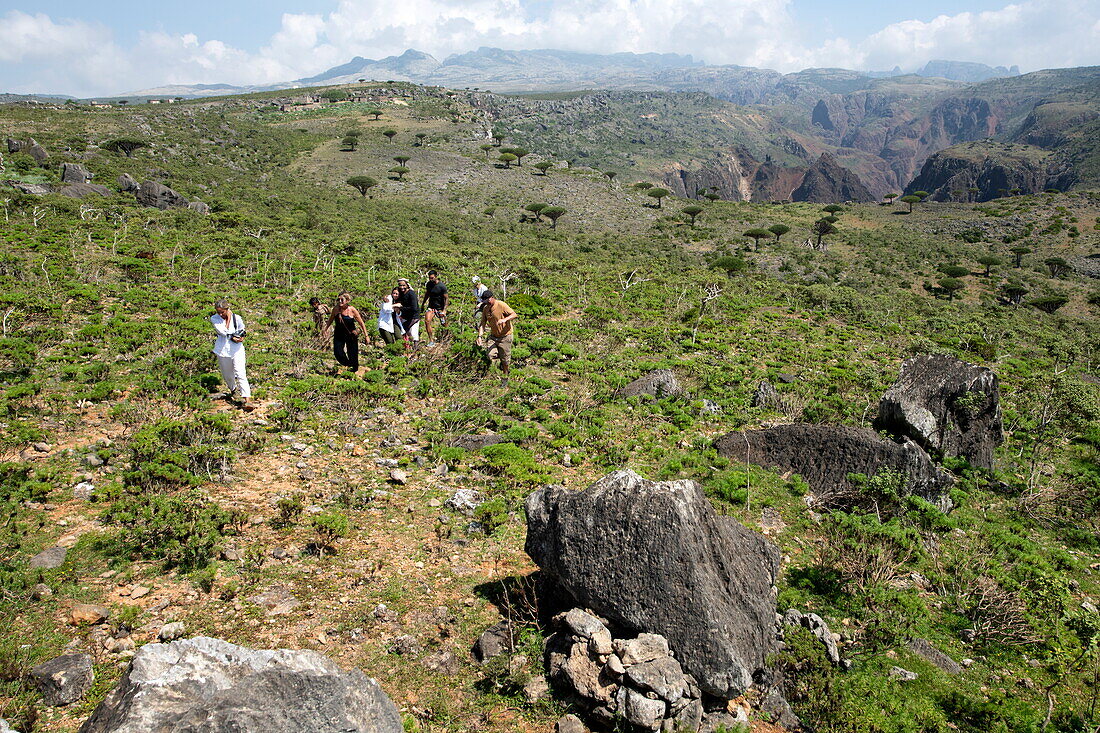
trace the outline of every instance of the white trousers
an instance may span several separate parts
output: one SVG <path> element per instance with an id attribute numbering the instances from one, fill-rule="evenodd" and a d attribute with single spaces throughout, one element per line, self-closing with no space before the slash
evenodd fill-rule
<path id="1" fill-rule="evenodd" d="M 232 356 L 217 356 L 219 366 L 222 376 L 230 391 L 238 391 L 243 399 L 250 398 L 251 394 L 250 386 L 245 373 L 245 353 L 243 349 Z"/>

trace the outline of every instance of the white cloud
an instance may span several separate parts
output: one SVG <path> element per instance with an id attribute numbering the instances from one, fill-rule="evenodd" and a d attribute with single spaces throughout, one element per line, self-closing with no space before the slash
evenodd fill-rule
<path id="1" fill-rule="evenodd" d="M 115 93 L 171 83 L 265 84 L 313 75 L 357 56 L 380 58 L 415 48 L 440 58 L 486 46 L 516 49 L 552 48 L 599 53 L 624 51 L 688 53 L 711 64 L 730 63 L 792 71 L 817 65 L 868 69 L 915 68 L 934 58 L 1018 65 L 1024 70 L 1100 63 L 1100 20 L 1095 0 L 1024 0 L 990 12 L 969 12 L 895 23 L 865 38 L 820 38 L 812 28 L 801 28 L 790 0 L 561 0 L 343 0 L 328 14 L 283 14 L 279 30 L 258 50 L 245 50 L 189 33 L 142 32 L 133 46 L 122 48 L 106 26 L 13 10 L 0 17 L 0 88 L 12 91 L 54 91 L 86 95 Z"/>

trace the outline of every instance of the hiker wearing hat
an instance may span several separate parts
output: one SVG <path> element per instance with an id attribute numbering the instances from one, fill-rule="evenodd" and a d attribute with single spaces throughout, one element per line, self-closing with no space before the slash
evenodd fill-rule
<path id="1" fill-rule="evenodd" d="M 398 312 L 406 343 L 416 345 L 419 340 L 419 329 L 420 313 L 419 304 L 416 292 L 411 288 L 408 280 L 404 278 L 398 278 L 399 299 L 394 305 Z"/>
<path id="2" fill-rule="evenodd" d="M 507 386 L 510 367 L 510 357 L 513 344 L 513 328 L 512 323 L 519 315 L 503 301 L 496 299 L 491 291 L 485 290 L 482 298 L 481 319 L 478 329 L 478 343 L 485 346 L 490 360 L 496 359 L 499 363 L 503 377 L 501 382 L 502 386 Z M 488 339 L 483 336 L 487 325 L 489 330 Z"/>
<path id="3" fill-rule="evenodd" d="M 474 314 L 477 315 L 480 311 L 482 306 L 483 294 L 489 290 L 482 282 L 479 276 L 476 275 L 472 277 L 473 291 L 475 305 Z"/>

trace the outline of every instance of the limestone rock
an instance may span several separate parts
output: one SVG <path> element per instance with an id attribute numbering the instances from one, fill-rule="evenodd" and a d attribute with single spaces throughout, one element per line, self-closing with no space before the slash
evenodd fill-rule
<path id="1" fill-rule="evenodd" d="M 140 187 L 138 182 L 128 173 L 124 173 L 115 178 L 120 191 L 125 192 L 130 192 L 137 191 Z"/>
<path id="2" fill-rule="evenodd" d="M 184 622 L 179 621 L 168 623 L 161 627 L 158 633 L 158 640 L 162 642 L 170 642 L 175 641 L 183 637 L 186 634 Z"/>
<path id="3" fill-rule="evenodd" d="M 211 214 L 211 209 L 209 205 L 199 200 L 193 200 L 187 204 L 187 208 L 200 214 L 207 215 Z"/>
<path id="4" fill-rule="evenodd" d="M 811 424 L 791 424 L 756 430 L 729 433 L 716 441 L 715 445 L 721 455 L 740 462 L 748 462 L 786 472 L 797 472 L 806 480 L 824 503 L 842 504 L 853 488 L 847 477 L 851 472 L 873 477 L 885 468 L 900 472 L 906 476 L 906 493 L 921 496 L 945 511 L 952 507 L 946 490 L 954 483 L 951 477 L 933 464 L 928 455 L 913 441 L 904 438 L 900 443 L 881 438 L 874 430 L 847 426 L 830 426 Z"/>
<path id="5" fill-rule="evenodd" d="M 964 458 L 979 468 L 992 469 L 994 449 L 1004 440 L 997 376 L 990 369 L 970 364 L 948 355 L 931 354 L 913 357 L 903 363 L 898 381 L 881 398 L 875 427 L 897 435 L 909 437 L 927 450 Z"/>
<path id="6" fill-rule="evenodd" d="M 673 372 L 667 369 L 661 369 L 646 374 L 632 381 L 617 392 L 619 397 L 628 397 L 644 395 L 656 398 L 674 396 L 682 394 L 683 390 Z"/>
<path id="7" fill-rule="evenodd" d="M 24 183 L 19 181 L 9 180 L 5 180 L 4 183 L 22 193 L 30 195 L 45 195 L 52 192 L 52 188 L 47 184 L 40 184 Z"/>
<path id="8" fill-rule="evenodd" d="M 504 442 L 504 437 L 498 434 L 487 434 L 483 435 L 473 434 L 466 434 L 458 436 L 451 440 L 450 445 L 470 451 L 475 451 L 486 447 Z"/>
<path id="9" fill-rule="evenodd" d="M 949 656 L 926 640 L 915 637 L 907 645 L 910 651 L 947 673 L 953 675 L 962 673 L 962 667 Z"/>
<path id="10" fill-rule="evenodd" d="M 683 697 L 687 689 L 686 681 L 682 670 L 678 662 L 670 656 L 631 666 L 626 670 L 626 677 L 632 685 L 642 690 L 655 692 L 658 697 L 672 704 Z"/>
<path id="11" fill-rule="evenodd" d="M 46 705 L 53 706 L 67 705 L 80 699 L 92 685 L 94 681 L 92 658 L 87 654 L 66 654 L 38 665 L 31 669 L 30 675 L 35 682 Z"/>
<path id="12" fill-rule="evenodd" d="M 919 676 L 918 674 L 904 669 L 898 666 L 892 666 L 889 672 L 889 678 L 903 682 L 909 682 L 917 680 Z"/>
<path id="13" fill-rule="evenodd" d="M 67 549 L 60 546 L 56 546 L 47 549 L 37 554 L 29 561 L 28 566 L 33 569 L 55 569 L 61 566 L 65 561 L 67 553 Z"/>
<path id="14" fill-rule="evenodd" d="M 285 587 L 277 586 L 263 593 L 247 599 L 262 607 L 268 616 L 287 614 L 301 604 Z"/>
<path id="15" fill-rule="evenodd" d="M 575 715 L 571 714 L 567 714 L 556 722 L 554 732 L 557 733 L 587 733 L 587 729 L 579 718 Z"/>
<path id="16" fill-rule="evenodd" d="M 78 604 L 73 605 L 69 613 L 68 619 L 70 624 L 75 625 L 95 625 L 101 623 L 109 618 L 110 612 L 107 608 L 93 604 Z"/>
<path id="17" fill-rule="evenodd" d="M 10 724 L 4 719 L 0 717 L 0 733 L 20 733 L 14 729 L 10 727 Z M 583 726 L 579 733 L 584 733 Z"/>
<path id="18" fill-rule="evenodd" d="M 98 195 L 104 197 L 110 197 L 113 192 L 108 187 L 98 184 L 80 182 L 67 185 L 61 188 L 58 193 L 69 198 L 82 199 L 92 195 Z"/>
<path id="19" fill-rule="evenodd" d="M 401 714 L 375 681 L 356 670 L 346 673 L 325 656 L 309 650 L 253 650 L 216 639 L 199 637 L 165 644 L 148 644 L 138 651 L 122 679 L 80 729 L 80 733 L 168 733 L 175 731 L 307 731 L 322 733 L 353 731 L 364 733 L 401 733 Z"/>
<path id="20" fill-rule="evenodd" d="M 622 687 L 619 700 L 620 710 L 626 719 L 632 724 L 647 730 L 659 730 L 667 708 L 666 703 L 659 699 L 650 699 L 634 689 Z"/>
<path id="21" fill-rule="evenodd" d="M 480 635 L 472 650 L 476 661 L 483 664 L 494 657 L 506 653 L 510 653 L 514 648 L 514 629 L 508 621 L 502 621 L 492 626 Z"/>
<path id="22" fill-rule="evenodd" d="M 93 178 L 93 174 L 87 170 L 84 166 L 73 163 L 63 163 L 61 166 L 61 182 L 67 184 L 73 183 L 80 184 L 86 183 Z"/>
<path id="23" fill-rule="evenodd" d="M 188 200 L 167 186 L 152 180 L 142 182 L 135 193 L 136 200 L 144 206 L 157 208 L 162 210 L 170 208 L 180 208 L 188 206 Z"/>
<path id="24" fill-rule="evenodd" d="M 614 646 L 615 652 L 624 665 L 628 666 L 647 662 L 667 656 L 671 653 L 666 638 L 657 634 L 641 633 L 635 639 L 617 640 Z"/>
<path id="25" fill-rule="evenodd" d="M 689 481 L 649 482 L 631 471 L 616 471 L 581 492 L 551 486 L 535 492 L 526 500 L 528 527 L 526 549 L 552 583 L 573 605 L 589 609 L 624 629 L 663 634 L 672 645 L 683 669 L 693 675 L 707 693 L 728 698 L 743 692 L 774 647 L 774 586 L 778 565 L 778 551 L 761 536 L 729 518 L 718 516 L 696 483 Z"/>
<path id="26" fill-rule="evenodd" d="M 565 613 L 564 622 L 573 633 L 587 639 L 591 639 L 600 631 L 607 631 L 606 627 L 600 619 L 581 609 L 574 608 Z"/>

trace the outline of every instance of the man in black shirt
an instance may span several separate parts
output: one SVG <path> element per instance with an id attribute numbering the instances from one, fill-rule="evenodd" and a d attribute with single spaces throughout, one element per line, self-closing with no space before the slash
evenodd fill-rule
<path id="1" fill-rule="evenodd" d="M 395 306 L 399 308 L 399 315 L 405 335 L 406 340 L 411 342 L 415 345 L 419 340 L 419 327 L 420 313 L 418 300 L 416 292 L 411 288 L 408 280 L 401 277 L 398 281 L 399 299 Z"/>
<path id="2" fill-rule="evenodd" d="M 446 287 L 439 279 L 437 271 L 431 270 L 428 274 L 428 281 L 425 286 L 424 302 L 426 306 L 425 317 L 425 322 L 429 340 L 429 346 L 435 345 L 436 340 L 434 334 L 433 324 L 438 318 L 439 326 L 446 326 L 446 311 L 449 304 L 449 295 Z"/>

